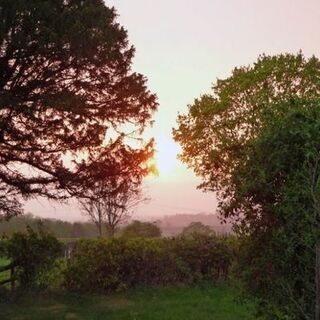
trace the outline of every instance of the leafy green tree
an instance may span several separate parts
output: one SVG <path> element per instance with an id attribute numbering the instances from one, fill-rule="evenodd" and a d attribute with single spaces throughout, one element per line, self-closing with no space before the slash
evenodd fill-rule
<path id="1" fill-rule="evenodd" d="M 126 30 L 117 23 L 115 9 L 107 7 L 102 0 L 0 0 L 0 188 L 0 213 L 7 218 L 22 213 L 20 197 L 28 198 L 38 196 L 61 200 L 71 195 L 85 193 L 86 189 L 97 181 L 114 174 L 113 157 L 133 151 L 126 145 L 124 125 L 129 123 L 137 134 L 141 133 L 145 126 L 150 123 L 151 114 L 157 109 L 156 96 L 148 91 L 145 77 L 130 70 L 135 49 L 129 45 Z M 150 154 L 153 143 L 148 143 L 140 148 L 140 157 L 146 159 Z M 113 140 L 103 144 L 108 133 L 115 135 Z M 146 169 L 138 166 L 135 171 L 144 174 Z"/>
<path id="2" fill-rule="evenodd" d="M 174 130 L 174 138 L 182 147 L 181 159 L 204 180 L 199 187 L 205 190 L 217 192 L 220 211 L 225 218 L 233 218 L 234 222 L 247 220 L 241 218 L 245 212 L 245 208 L 241 202 L 237 201 L 237 187 L 233 181 L 233 174 L 241 164 L 246 161 L 248 153 L 248 142 L 260 135 L 273 119 L 285 115 L 290 109 L 295 107 L 294 103 L 290 103 L 291 99 L 299 98 L 303 101 L 312 101 L 318 99 L 320 92 L 320 61 L 314 57 L 307 59 L 300 53 L 296 55 L 288 54 L 273 56 L 261 56 L 253 66 L 235 68 L 231 76 L 224 80 L 218 80 L 213 87 L 213 94 L 203 95 L 189 106 L 189 114 L 178 116 L 178 128 Z"/>
<path id="3" fill-rule="evenodd" d="M 199 235 L 197 234 L 206 235 L 213 235 L 214 233 L 210 226 L 204 225 L 203 223 L 199 222 L 193 222 L 188 225 L 189 226 L 184 227 L 181 233 L 181 235 L 187 237 L 191 237 L 194 235 Z"/>
<path id="4" fill-rule="evenodd" d="M 182 144 L 183 150 L 182 159 L 203 178 L 202 188 L 218 192 L 220 212 L 225 219 L 233 218 L 234 228 L 240 237 L 240 247 L 237 272 L 247 292 L 258 298 L 260 315 L 267 319 L 315 319 L 315 247 L 319 240 L 320 202 L 319 170 L 320 148 L 319 132 L 320 124 L 320 81 L 320 61 L 314 57 L 306 60 L 301 53 L 297 55 L 263 56 L 251 67 L 235 69 L 231 77 L 217 82 L 212 96 L 204 96 L 189 107 L 189 115 L 178 117 L 179 127 L 174 133 L 176 140 Z"/>
<path id="5" fill-rule="evenodd" d="M 320 212 L 316 206 L 320 199 L 320 141 L 319 137 L 320 121 L 319 103 L 318 107 L 314 106 L 303 105 L 292 111 L 285 117 L 275 120 L 256 140 L 251 142 L 247 161 L 240 166 L 234 174 L 234 182 L 237 186 L 237 199 L 246 205 L 246 228 L 249 232 L 241 237 L 242 242 L 237 271 L 238 276 L 242 279 L 247 291 L 260 299 L 260 309 L 272 319 L 281 314 L 292 319 L 314 319 L 316 278 L 315 273 L 316 260 L 315 247 L 320 238 Z"/>
<path id="6" fill-rule="evenodd" d="M 123 228 L 121 234 L 125 237 L 130 237 L 135 238 L 133 237 L 150 238 L 156 238 L 161 237 L 161 232 L 160 228 L 156 225 L 152 223 L 148 222 L 143 222 L 135 220 L 131 223 Z"/>

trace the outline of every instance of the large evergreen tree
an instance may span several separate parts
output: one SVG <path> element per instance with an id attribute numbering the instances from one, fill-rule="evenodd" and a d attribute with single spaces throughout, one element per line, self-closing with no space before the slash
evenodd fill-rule
<path id="1" fill-rule="evenodd" d="M 130 70 L 135 49 L 128 44 L 127 32 L 117 23 L 115 9 L 107 7 L 102 0 L 0 0 L 0 191 L 0 213 L 6 217 L 21 213 L 20 196 L 27 198 L 40 195 L 55 199 L 61 199 L 86 189 L 86 185 L 115 173 L 109 161 L 113 154 L 124 153 L 130 151 L 125 144 L 123 126 L 129 123 L 139 134 L 150 121 L 151 114 L 157 107 L 156 96 L 148 91 L 145 77 Z M 147 143 L 140 151 L 140 159 L 149 157 L 153 145 Z M 119 135 L 112 142 L 102 145 L 108 130 Z M 143 168 L 139 167 L 141 174 L 145 173 Z"/>

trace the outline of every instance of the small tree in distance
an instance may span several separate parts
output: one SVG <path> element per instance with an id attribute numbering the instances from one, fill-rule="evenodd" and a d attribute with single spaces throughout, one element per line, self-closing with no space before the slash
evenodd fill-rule
<path id="1" fill-rule="evenodd" d="M 143 222 L 136 220 L 131 223 L 122 229 L 122 236 L 132 238 L 138 237 L 145 238 L 156 238 L 161 237 L 161 231 L 159 227 L 153 223 L 149 222 Z"/>
<path id="2" fill-rule="evenodd" d="M 132 216 L 132 211 L 137 205 L 147 200 L 142 195 L 140 187 L 135 189 L 130 183 L 121 185 L 113 189 L 105 189 L 109 183 L 106 183 L 101 183 L 100 193 L 95 197 L 86 199 L 84 198 L 79 200 L 81 211 L 82 209 L 83 214 L 90 218 L 91 221 L 95 223 L 98 229 L 100 237 L 103 235 L 103 226 L 105 226 L 107 235 L 113 236 L 120 225 L 128 220 Z"/>
<path id="3" fill-rule="evenodd" d="M 206 235 L 211 235 L 215 234 L 214 230 L 211 229 L 210 226 L 204 224 L 200 222 L 193 222 L 188 225 L 189 226 L 184 227 L 181 233 L 181 236 L 190 237 L 192 237 L 192 235 L 199 235 L 197 234 Z"/>
<path id="4" fill-rule="evenodd" d="M 95 223 L 99 231 L 99 235 L 103 236 L 103 225 L 108 235 L 113 236 L 117 228 L 121 224 L 125 222 L 131 215 L 134 208 L 142 202 L 147 200 L 142 193 L 141 185 L 143 177 L 150 172 L 146 162 L 150 155 L 145 158 L 143 153 L 133 150 L 128 147 L 124 150 L 121 146 L 117 153 L 112 155 L 113 159 L 111 162 L 112 174 L 101 181 L 97 179 L 97 182 L 92 184 L 92 186 L 86 190 L 86 196 L 81 192 L 78 198 L 81 210 L 91 221 Z"/>

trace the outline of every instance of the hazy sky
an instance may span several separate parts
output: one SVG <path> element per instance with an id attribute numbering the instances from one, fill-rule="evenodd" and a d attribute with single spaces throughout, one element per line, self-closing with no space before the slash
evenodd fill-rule
<path id="1" fill-rule="evenodd" d="M 107 5 L 113 6 L 117 9 L 119 16 L 118 20 L 128 31 L 130 42 L 137 48 L 133 69 L 147 76 L 150 90 L 158 94 L 160 106 L 154 118 L 156 124 L 146 132 L 148 137 L 154 136 L 158 143 L 158 162 L 161 175 L 157 178 L 148 178 L 145 183 L 146 194 L 152 199 L 149 203 L 138 207 L 137 215 L 157 215 L 187 212 L 191 213 L 204 212 L 215 212 L 216 201 L 213 194 L 204 194 L 195 188 L 200 181 L 175 158 L 179 148 L 172 142 L 171 131 L 175 125 L 178 112 L 183 113 L 187 112 L 187 105 L 202 94 L 210 92 L 212 84 L 219 78 L 228 77 L 234 67 L 254 62 L 260 53 L 275 54 L 283 52 L 296 53 L 301 49 L 306 56 L 315 55 L 320 57 L 320 0 L 166 0 L 158 1 L 150 0 L 106 0 Z M 53 202 L 49 207 L 46 201 L 37 200 L 27 204 L 27 210 L 39 215 L 70 219 L 76 219 L 80 217 L 78 210 L 73 206 L 56 206 Z"/>

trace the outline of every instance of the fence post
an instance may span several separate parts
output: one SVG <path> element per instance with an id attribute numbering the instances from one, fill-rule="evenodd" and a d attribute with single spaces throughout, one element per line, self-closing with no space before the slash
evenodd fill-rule
<path id="1" fill-rule="evenodd" d="M 10 269 L 11 277 L 11 290 L 14 290 L 15 289 L 15 285 L 14 272 L 15 274 L 14 270 L 15 272 L 14 268 L 15 268 L 13 263 Z"/>

